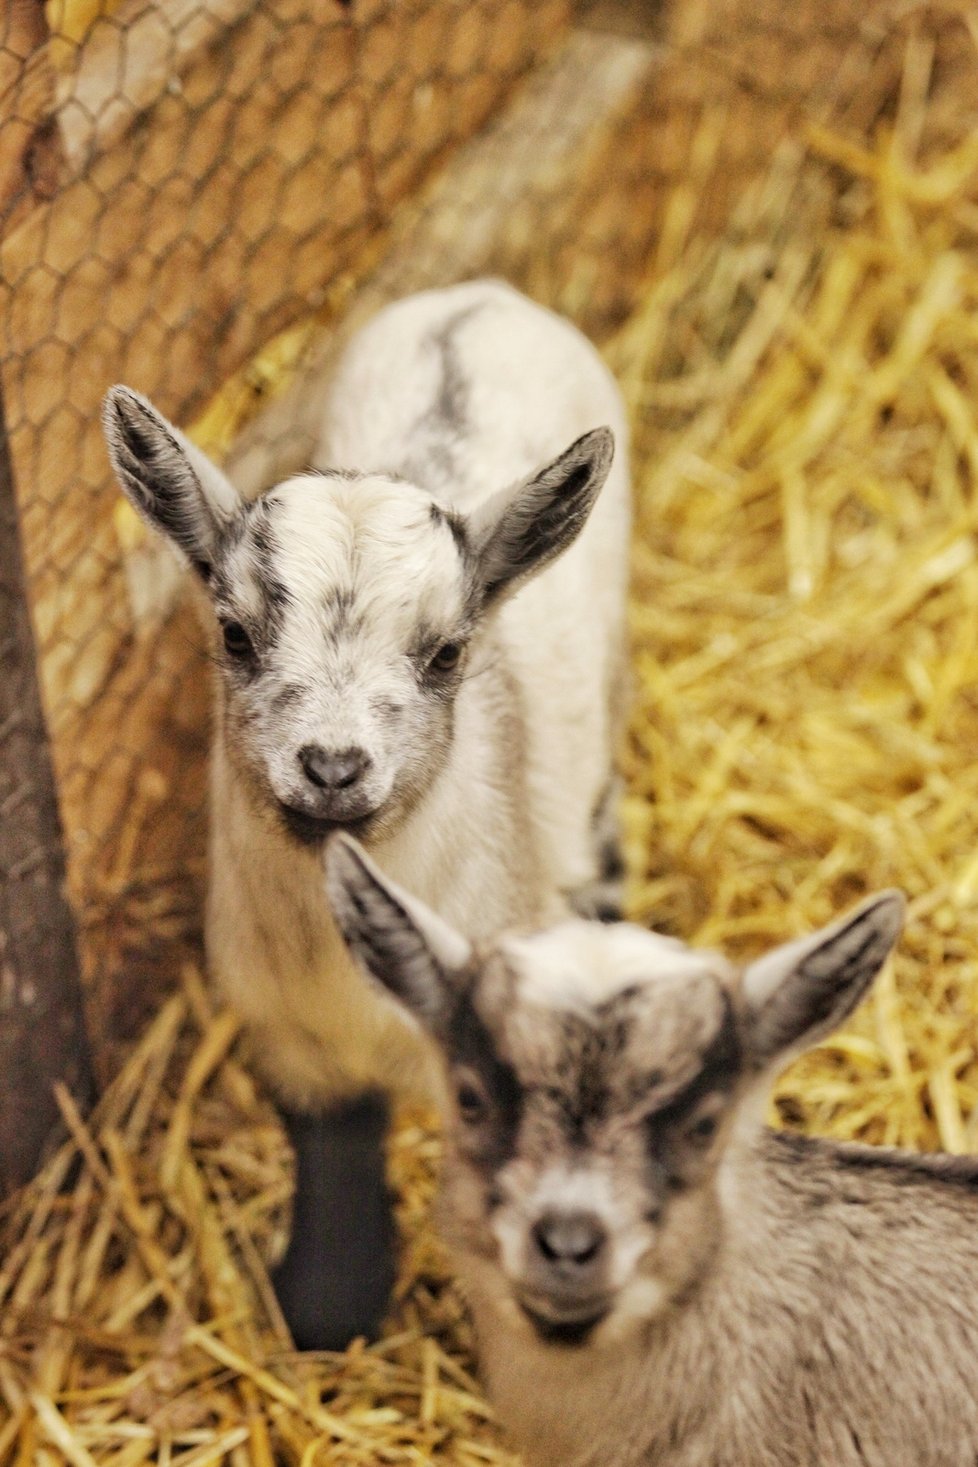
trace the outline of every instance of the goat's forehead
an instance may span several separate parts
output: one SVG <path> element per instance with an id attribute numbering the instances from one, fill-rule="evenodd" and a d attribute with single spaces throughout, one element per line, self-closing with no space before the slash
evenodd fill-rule
<path id="1" fill-rule="evenodd" d="M 516 976 L 519 996 L 526 1001 L 559 1009 L 581 1010 L 603 1005 L 626 990 L 640 988 L 650 1004 L 660 997 L 664 1003 L 669 992 L 704 979 L 712 986 L 729 972 L 727 963 L 716 954 L 691 948 L 677 940 L 630 923 L 603 924 L 573 919 L 538 933 L 506 937 L 500 946 Z"/>
<path id="2" fill-rule="evenodd" d="M 604 925 L 574 921 L 528 937 L 508 937 L 500 947 L 496 977 L 496 1024 L 513 1066 L 538 1079 L 555 1066 L 566 1072 L 571 1051 L 603 1056 L 609 1069 L 634 1062 L 645 1073 L 658 1070 L 665 1077 L 695 1069 L 723 1026 L 729 1011 L 728 993 L 732 970 L 720 955 L 691 949 L 678 942 L 629 924 Z M 510 1000 L 501 1002 L 504 972 L 509 976 Z"/>
<path id="3" fill-rule="evenodd" d="M 448 617 L 458 614 L 463 587 L 463 563 L 451 521 L 426 492 L 415 485 L 381 475 L 302 474 L 282 482 L 251 506 L 226 561 L 223 576 L 234 592 L 250 602 L 285 591 L 290 606 L 299 610 L 355 599 L 362 615 L 396 607 L 409 616 L 422 606 L 430 615 Z"/>

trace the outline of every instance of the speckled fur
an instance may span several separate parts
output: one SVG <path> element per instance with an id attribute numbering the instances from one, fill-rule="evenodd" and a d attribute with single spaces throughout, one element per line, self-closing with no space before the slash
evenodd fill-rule
<path id="1" fill-rule="evenodd" d="M 339 920 L 362 963 L 439 1039 L 452 1089 L 469 1097 L 450 1128 L 440 1211 L 444 1230 L 471 1302 L 485 1378 L 501 1419 L 530 1467 L 974 1467 L 978 1454 L 978 1162 L 847 1146 L 775 1133 L 760 1123 L 771 1075 L 791 1056 L 835 1027 L 863 996 L 900 931 L 903 902 L 887 893 L 813 937 L 789 944 L 739 972 L 723 960 L 629 926 L 571 923 L 476 950 L 383 879 L 348 842 L 331 854 L 331 889 Z M 607 1230 L 604 1263 L 589 1287 L 602 1306 L 592 1327 L 556 1342 L 547 1321 L 555 1307 L 534 1266 L 533 1225 L 554 1209 L 586 1209 Z"/>
<path id="2" fill-rule="evenodd" d="M 496 282 L 477 282 L 412 297 L 380 313 L 349 345 L 331 386 L 314 470 L 275 486 L 248 507 L 214 466 L 136 395 L 116 390 L 106 409 L 107 437 L 120 482 L 140 512 L 168 534 L 204 578 L 217 619 L 242 624 L 253 641 L 254 659 L 221 659 L 213 752 L 208 955 L 217 983 L 248 1023 L 256 1060 L 286 1104 L 304 1109 L 375 1084 L 402 1093 L 437 1093 L 437 1072 L 426 1049 L 393 1008 L 377 1000 L 348 959 L 324 899 L 322 843 L 300 839 L 281 814 L 308 797 L 296 751 L 304 744 L 365 747 L 373 762 L 363 783 L 376 812 L 361 833 L 385 870 L 411 885 L 468 933 L 482 938 L 506 925 L 550 920 L 602 876 L 593 816 L 608 781 L 620 722 L 628 529 L 627 432 L 619 393 L 596 353 L 572 327 Z M 531 579 L 532 562 L 549 531 L 544 498 L 513 489 L 602 424 L 615 435 L 615 463 L 582 531 L 591 498 L 566 496 L 568 548 Z M 436 685 L 422 673 L 432 650 L 449 637 L 467 645 L 459 670 Z M 495 594 L 520 554 L 526 556 L 508 600 Z M 493 542 L 493 526 L 506 523 L 512 532 Z"/>

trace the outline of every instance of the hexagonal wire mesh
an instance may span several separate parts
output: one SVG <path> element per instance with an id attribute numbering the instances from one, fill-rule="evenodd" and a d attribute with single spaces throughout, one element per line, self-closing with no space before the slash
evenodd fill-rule
<path id="1" fill-rule="evenodd" d="M 662 9 L 659 50 L 650 40 L 649 7 L 602 0 L 583 30 L 565 0 L 15 0 L 0 29 L 0 347 L 6 414 L 41 684 L 67 842 L 68 875 L 97 1050 L 105 1057 L 115 1036 L 128 1033 L 198 940 L 203 886 L 208 679 L 202 632 L 166 551 L 145 538 L 112 486 L 98 427 L 98 404 L 111 381 L 128 381 L 230 463 L 243 488 L 253 491 L 303 460 L 311 441 L 318 383 L 338 340 L 373 306 L 404 290 L 494 269 L 603 337 L 634 305 L 655 250 L 661 257 L 698 222 L 730 218 L 742 184 L 771 154 L 790 117 L 834 115 L 861 128 L 892 105 L 892 53 L 904 45 L 907 6 L 878 5 L 857 18 L 848 0 L 796 3 L 678 0 Z M 265 409 L 264 396 L 288 382 L 288 391 Z"/>
<path id="2" fill-rule="evenodd" d="M 145 391 L 178 422 L 192 422 L 217 389 L 285 326 L 310 320 L 409 191 L 478 127 L 560 34 L 568 7 L 562 0 L 483 0 L 479 3 L 304 3 L 300 0 L 17 0 L 0 23 L 0 222 L 0 333 L 8 442 L 15 475 L 39 669 L 67 839 L 69 883 L 98 1048 L 132 1030 L 180 951 L 193 949 L 198 936 L 204 854 L 204 799 L 208 676 L 202 637 L 166 555 L 147 542 L 112 485 L 98 431 L 98 402 L 111 381 L 124 380 Z"/>

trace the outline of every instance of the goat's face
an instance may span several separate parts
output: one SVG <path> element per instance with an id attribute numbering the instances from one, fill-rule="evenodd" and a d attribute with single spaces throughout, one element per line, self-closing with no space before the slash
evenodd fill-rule
<path id="1" fill-rule="evenodd" d="M 462 679 L 478 669 L 478 653 L 470 660 L 469 644 L 476 622 L 462 527 L 418 488 L 381 477 L 304 476 L 287 481 L 241 512 L 214 559 L 209 583 L 222 634 L 221 658 L 226 688 L 226 735 L 229 751 L 298 839 L 317 842 L 336 825 L 382 831 L 392 828 L 427 790 L 443 764 L 452 740 L 454 702 Z"/>
<path id="2" fill-rule="evenodd" d="M 590 1337 L 613 1339 L 665 1309 L 698 1275 L 717 1238 L 716 1172 L 741 1078 L 741 1047 L 728 970 L 722 961 L 624 924 L 609 928 L 574 922 L 531 937 L 505 940 L 480 969 L 472 987 L 459 993 L 442 1041 L 456 1100 L 446 1177 L 446 1220 L 453 1241 L 476 1265 L 497 1272 L 496 1299 L 515 1325 L 556 1343 L 578 1343 Z"/>
<path id="3" fill-rule="evenodd" d="M 570 922 L 530 936 L 504 936 L 484 955 L 378 871 L 353 841 L 337 840 L 328 860 L 329 891 L 339 926 L 359 961 L 440 1043 L 455 1101 L 444 1173 L 444 1226 L 467 1269 L 512 1326 L 559 1345 L 615 1341 L 652 1320 L 697 1286 L 722 1238 L 730 1190 L 719 1185 L 722 1168 L 737 1169 L 733 1120 L 748 1092 L 763 1100 L 772 1070 L 841 1022 L 863 995 L 900 932 L 904 902 L 899 893 L 884 893 L 813 936 L 786 944 L 738 972 L 722 958 L 628 924 Z"/>
<path id="4" fill-rule="evenodd" d="M 245 504 L 219 470 L 142 397 L 117 387 L 106 398 L 104 420 L 110 456 L 122 487 L 138 511 L 177 546 L 207 586 L 220 627 L 220 655 L 226 691 L 222 733 L 229 756 L 251 789 L 297 839 L 316 844 L 338 825 L 371 834 L 389 834 L 420 799 L 446 761 L 452 743 L 455 700 L 463 680 L 481 671 L 477 632 L 499 600 L 558 555 L 579 534 L 611 465 L 614 441 L 608 428 L 587 433 L 558 458 L 518 484 L 503 487 L 466 517 L 439 505 L 423 488 L 388 474 L 308 473 L 281 483 L 252 504 Z"/>

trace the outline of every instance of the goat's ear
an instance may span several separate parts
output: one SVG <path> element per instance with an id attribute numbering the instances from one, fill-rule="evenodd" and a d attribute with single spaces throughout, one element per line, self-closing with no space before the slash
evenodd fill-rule
<path id="1" fill-rule="evenodd" d="M 469 518 L 468 531 L 475 559 L 475 588 L 479 604 L 485 605 L 541 569 L 573 542 L 580 532 L 609 473 L 614 455 L 614 437 L 610 428 L 602 427 L 585 434 L 550 464 L 522 482 L 490 497 Z"/>
<path id="2" fill-rule="evenodd" d="M 747 967 L 741 978 L 746 1011 L 746 1046 L 749 1060 L 758 1070 L 787 1063 L 792 1057 L 837 1028 L 860 1002 L 897 941 L 903 927 L 906 903 L 902 892 L 890 890 L 872 896 L 844 918 L 810 936 L 779 947 Z"/>
<path id="3" fill-rule="evenodd" d="M 103 406 L 103 426 L 110 460 L 123 491 L 139 514 L 174 543 L 204 580 L 208 580 L 219 538 L 242 505 L 239 495 L 220 470 L 141 395 L 122 385 L 109 390 Z"/>
<path id="4" fill-rule="evenodd" d="M 330 843 L 326 862 L 328 894 L 338 926 L 351 952 L 364 969 L 427 1029 L 437 1033 L 446 1015 L 459 977 L 472 961 L 472 949 L 467 940 L 424 904 L 383 875 L 355 840 L 345 835 L 335 835 Z"/>

